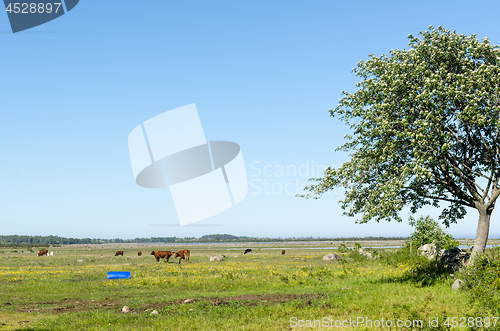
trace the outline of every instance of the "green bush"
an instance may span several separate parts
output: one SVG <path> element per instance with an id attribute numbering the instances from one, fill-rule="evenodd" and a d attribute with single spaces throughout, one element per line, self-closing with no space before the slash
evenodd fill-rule
<path id="1" fill-rule="evenodd" d="M 455 271 L 451 266 L 446 266 L 442 263 L 440 258 L 429 259 L 425 256 L 421 255 L 417 248 L 417 244 L 410 245 L 410 241 L 406 241 L 401 248 L 394 251 L 386 251 L 380 253 L 380 260 L 388 264 L 398 268 L 402 268 L 406 271 L 395 279 L 396 281 L 409 282 L 414 283 L 419 286 L 429 286 L 433 285 L 437 282 L 441 282 L 445 281 L 449 278 L 449 274 Z"/>
<path id="2" fill-rule="evenodd" d="M 453 239 L 451 235 L 442 230 L 438 223 L 429 216 L 421 216 L 416 220 L 412 217 L 410 217 L 409 224 L 415 228 L 415 230 L 411 235 L 409 240 L 414 248 L 416 249 L 426 244 L 435 244 L 437 249 L 449 249 L 453 248 L 458 247 L 459 243 L 458 241 Z"/>
<path id="3" fill-rule="evenodd" d="M 349 252 L 350 251 L 344 243 L 341 243 L 338 248 L 337 251 L 341 253 Z"/>
<path id="4" fill-rule="evenodd" d="M 469 298 L 471 304 L 475 304 L 478 313 L 491 313 L 496 315 L 500 314 L 500 297 L 499 293 L 500 287 L 500 247 L 496 246 L 494 248 L 487 250 L 485 254 L 477 258 L 474 263 L 467 268 L 463 269 L 457 276 L 464 281 L 464 288 Z"/>
<path id="5" fill-rule="evenodd" d="M 387 250 L 387 251 L 382 250 L 380 253 L 380 259 L 387 264 L 390 265 L 397 267 L 399 264 L 407 262 L 411 260 L 412 260 L 412 258 L 410 252 L 410 247 L 408 242 L 406 242 L 401 248 L 396 250 L 392 251 Z"/>
<path id="6" fill-rule="evenodd" d="M 435 284 L 436 282 L 445 280 L 453 270 L 444 266 L 439 259 L 429 259 L 423 256 L 416 254 L 409 262 L 410 269 L 403 274 L 402 280 L 407 280 L 416 283 L 421 286 L 430 286 Z"/>
<path id="7" fill-rule="evenodd" d="M 350 249 L 352 250 L 348 250 L 347 258 L 354 261 L 365 261 L 369 259 L 368 257 L 363 254 L 362 254 L 356 249 Z"/>

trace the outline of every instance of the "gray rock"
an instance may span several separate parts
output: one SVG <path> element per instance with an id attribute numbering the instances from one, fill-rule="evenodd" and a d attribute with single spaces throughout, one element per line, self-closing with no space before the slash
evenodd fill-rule
<path id="1" fill-rule="evenodd" d="M 418 248 L 419 254 L 422 256 L 426 256 L 429 260 L 433 259 L 436 255 L 437 252 L 435 244 L 426 244 Z"/>
<path id="2" fill-rule="evenodd" d="M 366 252 L 361 248 L 360 248 L 357 250 L 360 255 L 363 255 L 369 258 L 378 258 L 378 256 L 372 256 L 374 255 L 370 252 Z"/>
<path id="3" fill-rule="evenodd" d="M 441 261 L 444 265 L 446 267 L 454 268 L 461 265 L 467 265 L 470 255 L 467 253 L 463 251 L 458 248 L 453 248 L 451 249 L 445 250 L 441 256 Z"/>
<path id="4" fill-rule="evenodd" d="M 220 255 L 216 256 L 214 256 L 210 257 L 210 261 L 223 261 L 224 259 L 224 257 Z"/>
<path id="5" fill-rule="evenodd" d="M 330 253 L 326 255 L 323 258 L 323 260 L 327 261 L 332 260 L 339 260 L 340 258 L 340 256 L 336 254 L 332 253 Z"/>
<path id="6" fill-rule="evenodd" d="M 149 314 L 152 315 L 157 315 L 160 313 L 156 310 L 154 310 Z"/>
<path id="7" fill-rule="evenodd" d="M 452 290 L 459 290 L 461 287 L 463 283 L 463 281 L 459 279 L 456 279 L 452 286 Z"/>
<path id="8" fill-rule="evenodd" d="M 187 303 L 191 303 L 195 300 L 191 299 L 188 299 L 184 300 L 185 305 Z"/>
<path id="9" fill-rule="evenodd" d="M 122 313 L 129 313 L 131 311 L 129 307 L 128 306 L 124 306 L 122 309 Z"/>

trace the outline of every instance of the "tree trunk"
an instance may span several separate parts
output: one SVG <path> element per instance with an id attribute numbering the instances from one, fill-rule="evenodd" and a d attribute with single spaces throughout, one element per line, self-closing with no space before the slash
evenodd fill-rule
<path id="1" fill-rule="evenodd" d="M 492 210 L 487 210 L 484 208 L 478 208 L 480 216 L 479 217 L 477 229 L 476 236 L 473 247 L 471 261 L 475 260 L 476 255 L 480 255 L 484 253 L 488 238 L 489 233 L 490 221 L 491 214 Z"/>

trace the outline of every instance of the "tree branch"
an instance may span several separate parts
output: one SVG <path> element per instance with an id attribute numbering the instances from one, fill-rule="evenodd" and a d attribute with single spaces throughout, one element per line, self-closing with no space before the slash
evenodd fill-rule
<path id="1" fill-rule="evenodd" d="M 413 188 L 409 187 L 403 187 L 403 189 L 414 191 L 417 195 L 421 197 L 430 199 L 439 200 L 455 203 L 461 204 L 461 205 L 473 208 L 477 208 L 473 204 L 465 202 L 461 200 L 458 200 L 441 197 L 434 196 L 420 193 L 419 191 Z M 500 194 L 500 189 L 499 192 Z"/>

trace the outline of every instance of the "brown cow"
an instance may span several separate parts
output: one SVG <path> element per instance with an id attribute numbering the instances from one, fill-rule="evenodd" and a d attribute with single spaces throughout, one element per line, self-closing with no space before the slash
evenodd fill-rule
<path id="1" fill-rule="evenodd" d="M 182 259 L 183 259 L 188 263 L 189 263 L 190 253 L 190 251 L 186 249 L 180 251 L 175 253 L 175 258 L 179 257 L 179 264 L 180 264 Z"/>
<path id="2" fill-rule="evenodd" d="M 125 251 L 117 251 L 115 254 L 115 256 L 119 256 L 119 255 L 123 256 L 124 252 Z"/>
<path id="3" fill-rule="evenodd" d="M 285 254 L 285 250 L 282 250 L 281 254 L 284 255 Z"/>
<path id="4" fill-rule="evenodd" d="M 142 254 L 142 252 L 140 250 L 138 253 L 138 256 L 141 256 Z"/>
<path id="5" fill-rule="evenodd" d="M 151 255 L 154 255 L 157 262 L 158 263 L 160 262 L 160 258 L 165 258 L 165 261 L 168 263 L 169 258 L 175 253 L 171 251 L 161 251 L 157 250 L 151 252 Z"/>
<path id="6" fill-rule="evenodd" d="M 48 250 L 44 249 L 45 250 L 41 250 L 38 252 L 38 256 L 47 256 L 48 254 Z"/>

